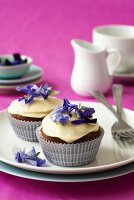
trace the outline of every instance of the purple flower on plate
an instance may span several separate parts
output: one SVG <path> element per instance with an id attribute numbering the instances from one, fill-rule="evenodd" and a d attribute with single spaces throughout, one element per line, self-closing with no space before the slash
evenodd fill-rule
<path id="1" fill-rule="evenodd" d="M 76 119 L 71 121 L 72 120 L 70 120 L 72 124 L 78 125 L 82 123 L 96 123 L 97 121 L 97 119 L 93 119 L 92 116 L 95 112 L 94 108 L 91 108 L 74 104 L 72 104 L 66 99 L 64 99 L 63 102 L 63 104 L 58 106 L 51 112 L 49 116 L 52 121 L 56 123 L 58 123 L 65 124 L 72 116 L 74 114 L 76 115 Z"/>
<path id="2" fill-rule="evenodd" d="M 27 153 L 26 154 L 25 149 L 22 151 L 17 152 L 15 156 L 15 160 L 20 163 L 28 163 L 34 166 L 43 167 L 45 165 L 46 161 L 45 159 L 38 158 L 39 153 L 40 152 L 36 153 L 34 146 L 32 149 L 32 150 Z"/>
<path id="3" fill-rule="evenodd" d="M 17 92 L 18 91 L 21 91 L 27 94 L 28 95 L 24 95 L 24 96 L 19 98 L 18 101 L 23 101 L 25 105 L 26 104 L 29 103 L 36 97 L 42 96 L 45 99 L 47 99 L 48 96 L 52 94 L 56 94 L 59 92 L 51 89 L 53 88 L 51 87 L 46 83 L 44 86 L 37 87 L 39 86 L 32 84 L 22 87 L 16 87 Z"/>
<path id="4" fill-rule="evenodd" d="M 15 156 L 15 160 L 20 163 L 22 163 L 22 159 L 21 154 L 20 152 L 17 152 Z"/>

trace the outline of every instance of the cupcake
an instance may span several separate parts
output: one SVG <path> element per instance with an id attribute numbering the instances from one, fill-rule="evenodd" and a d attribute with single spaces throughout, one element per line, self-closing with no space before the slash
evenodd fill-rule
<path id="1" fill-rule="evenodd" d="M 31 84 L 23 87 L 17 87 L 16 89 L 19 91 L 26 93 L 27 94 L 11 102 L 10 106 L 8 108 L 8 114 L 11 125 L 14 130 L 15 134 L 20 138 L 27 141 L 31 141 L 35 142 L 38 141 L 36 134 L 36 128 L 40 126 L 42 121 L 44 117 L 50 113 L 55 107 L 57 105 L 61 104 L 61 100 L 50 95 L 55 94 L 58 92 L 53 90 L 52 91 L 52 87 L 49 87 L 47 83 L 43 86 L 37 87 L 39 86 Z"/>
<path id="2" fill-rule="evenodd" d="M 46 156 L 47 160 L 56 165 L 63 166 L 76 166 L 85 165 L 95 160 L 104 132 L 97 121 L 98 120 L 93 118 L 93 113 L 95 112 L 94 108 L 91 108 L 79 105 L 72 104 L 66 99 L 64 99 L 63 104 L 56 107 L 52 112 L 43 119 L 42 124 L 37 130 L 37 136 L 43 150 L 44 155 Z"/>

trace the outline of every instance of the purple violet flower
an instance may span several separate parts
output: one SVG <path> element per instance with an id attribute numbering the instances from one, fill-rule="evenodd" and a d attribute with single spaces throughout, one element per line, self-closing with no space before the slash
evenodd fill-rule
<path id="1" fill-rule="evenodd" d="M 45 165 L 46 161 L 45 159 L 38 158 L 39 153 L 40 152 L 36 153 L 34 146 L 31 151 L 27 153 L 25 153 L 25 149 L 22 151 L 17 152 L 15 156 L 15 160 L 20 163 L 28 163 L 34 166 L 43 167 Z"/>
<path id="2" fill-rule="evenodd" d="M 53 122 L 58 123 L 58 122 L 62 124 L 65 124 L 66 122 L 69 118 L 69 116 L 63 114 L 63 105 L 59 105 L 61 106 L 56 106 L 56 107 L 50 114 L 50 120 L 51 118 Z"/>
<path id="3" fill-rule="evenodd" d="M 20 152 L 17 152 L 15 156 L 15 160 L 20 163 L 22 163 L 22 158 Z"/>
<path id="4" fill-rule="evenodd" d="M 94 114 L 95 112 L 94 108 L 84 107 L 86 106 L 82 106 L 79 108 L 75 109 L 75 111 L 78 117 L 78 119 L 72 121 L 71 123 L 75 124 L 79 125 L 77 124 L 86 123 L 96 123 L 97 121 L 97 119 L 92 119 L 93 112 Z"/>
<path id="5" fill-rule="evenodd" d="M 35 97 L 41 96 L 45 99 L 47 99 L 48 96 L 52 94 L 56 94 L 59 92 L 57 91 L 52 90 L 52 86 L 51 88 L 47 83 L 43 86 L 38 87 L 37 85 L 32 84 L 22 87 L 16 87 L 17 92 L 18 91 L 21 91 L 27 94 L 28 95 L 24 95 L 24 96 L 19 98 L 18 101 L 24 101 L 24 104 L 30 103 Z"/>
<path id="6" fill-rule="evenodd" d="M 63 104 L 63 111 L 68 114 L 69 117 L 72 117 L 72 113 L 71 115 L 72 110 L 77 109 L 78 106 L 74 104 L 72 104 L 66 99 L 62 100 L 64 101 Z"/>
<path id="7" fill-rule="evenodd" d="M 40 91 L 40 94 L 45 98 L 43 99 L 47 99 L 48 95 L 50 95 L 52 91 L 52 87 L 51 87 L 46 83 L 42 88 L 41 86 L 39 93 Z"/>
<path id="8" fill-rule="evenodd" d="M 66 122 L 69 118 L 69 116 L 65 116 L 61 113 L 58 113 L 55 115 L 55 119 L 54 120 L 56 123 L 59 122 L 62 124 L 65 124 Z"/>
<path id="9" fill-rule="evenodd" d="M 77 117 L 77 119 L 70 122 L 73 124 L 74 124 L 78 125 L 82 123 L 96 123 L 97 121 L 97 119 L 92 119 L 93 112 L 94 114 L 95 112 L 94 108 L 91 108 L 83 106 L 79 106 L 75 104 L 72 104 L 66 99 L 63 100 L 63 105 L 57 106 L 50 114 L 50 116 L 49 114 L 51 120 L 56 123 L 59 122 L 62 124 L 65 124 L 68 120 L 68 119 L 72 117 L 72 112 L 73 110 Z"/>

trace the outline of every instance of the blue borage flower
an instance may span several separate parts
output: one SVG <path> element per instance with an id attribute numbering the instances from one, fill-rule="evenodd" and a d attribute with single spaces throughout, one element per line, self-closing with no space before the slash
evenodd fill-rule
<path id="1" fill-rule="evenodd" d="M 82 123 L 96 123 L 97 121 L 97 119 L 93 119 L 92 116 L 94 112 L 95 114 L 95 112 L 94 108 L 91 108 L 87 107 L 74 104 L 72 104 L 66 99 L 63 100 L 63 105 L 60 105 L 58 106 L 52 111 L 50 115 L 49 115 L 53 122 L 57 123 L 64 124 L 68 121 L 68 119 L 72 117 L 72 112 L 73 110 L 77 117 L 77 119 L 76 120 L 72 120 L 71 123 L 74 124 L 78 125 Z"/>
<path id="2" fill-rule="evenodd" d="M 25 153 L 25 149 L 22 151 L 18 151 L 15 156 L 15 160 L 20 163 L 28 163 L 34 166 L 43 167 L 45 165 L 46 161 L 45 159 L 38 158 L 38 156 L 40 152 L 36 153 L 34 146 L 31 151 L 27 153 Z"/>
<path id="3" fill-rule="evenodd" d="M 19 98 L 18 101 L 23 101 L 25 105 L 26 104 L 29 103 L 36 97 L 41 96 L 45 99 L 47 99 L 48 96 L 54 94 L 58 94 L 59 92 L 51 89 L 53 88 L 51 87 L 46 83 L 44 86 L 37 87 L 39 86 L 32 84 L 22 87 L 18 87 L 20 86 L 16 87 L 17 92 L 18 91 L 21 91 L 27 94 L 28 95 L 24 95 L 24 96 Z"/>

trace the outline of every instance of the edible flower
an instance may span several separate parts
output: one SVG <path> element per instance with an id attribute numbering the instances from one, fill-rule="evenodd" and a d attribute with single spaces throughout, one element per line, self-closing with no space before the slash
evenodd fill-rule
<path id="1" fill-rule="evenodd" d="M 76 116 L 76 119 L 71 121 L 72 124 L 78 125 L 82 123 L 96 123 L 97 121 L 97 119 L 93 119 L 92 116 L 95 112 L 94 108 L 91 108 L 79 105 L 73 104 L 72 104 L 66 99 L 64 99 L 63 102 L 63 104 L 56 107 L 50 114 L 50 119 L 54 122 L 58 124 L 65 124 L 71 117 L 72 119 L 72 110 Z"/>
<path id="2" fill-rule="evenodd" d="M 45 159 L 38 158 L 38 156 L 40 152 L 38 152 L 36 153 L 35 149 L 33 146 L 32 150 L 27 153 L 25 153 L 25 148 L 22 152 L 21 150 L 17 152 L 15 156 L 15 160 L 20 163 L 28 163 L 34 166 L 43 167 L 45 165 L 46 161 Z"/>
<path id="3" fill-rule="evenodd" d="M 65 124 L 66 122 L 69 118 L 69 116 L 68 115 L 64 115 L 63 112 L 63 106 L 60 110 L 60 106 L 57 106 L 54 110 L 50 115 L 50 117 L 52 120 L 54 122 L 58 124 L 58 123 L 61 124 Z"/>
<path id="4" fill-rule="evenodd" d="M 69 118 L 70 117 L 72 116 L 71 112 L 73 111 L 71 110 L 77 109 L 78 106 L 74 104 L 72 104 L 66 99 L 64 99 L 63 107 L 63 111 L 68 114 Z"/>
<path id="5" fill-rule="evenodd" d="M 18 87 L 20 86 L 16 87 L 17 92 L 18 91 L 21 91 L 27 94 L 28 95 L 24 95 L 24 96 L 19 98 L 18 100 L 19 102 L 21 101 L 25 103 L 23 104 L 27 104 L 29 103 L 36 97 L 42 96 L 45 99 L 47 99 L 48 96 L 54 94 L 58 94 L 59 92 L 51 89 L 53 88 L 51 87 L 46 83 L 44 86 L 37 87 L 39 86 L 32 84 L 22 87 Z"/>

